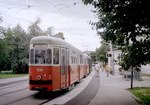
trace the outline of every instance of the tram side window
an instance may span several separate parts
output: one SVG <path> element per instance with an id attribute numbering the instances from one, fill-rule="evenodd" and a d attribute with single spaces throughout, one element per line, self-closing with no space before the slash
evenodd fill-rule
<path id="1" fill-rule="evenodd" d="M 47 50 L 46 63 L 49 64 L 53 63 L 52 62 L 52 50 L 51 49 L 47 49 Z"/>
<path id="2" fill-rule="evenodd" d="M 46 58 L 46 51 L 41 49 L 35 49 L 35 64 L 45 64 Z"/>
<path id="3" fill-rule="evenodd" d="M 34 49 L 31 49 L 30 52 L 30 64 L 34 64 Z"/>
<path id="4" fill-rule="evenodd" d="M 73 56 L 71 56 L 71 64 L 73 64 Z"/>
<path id="5" fill-rule="evenodd" d="M 75 64 L 77 64 L 77 57 L 75 57 Z"/>
<path id="6" fill-rule="evenodd" d="M 85 62 L 84 57 L 83 59 L 83 63 L 82 63 L 84 66 Z"/>
<path id="7" fill-rule="evenodd" d="M 77 64 L 79 64 L 79 56 L 77 56 Z"/>
<path id="8" fill-rule="evenodd" d="M 59 48 L 54 48 L 53 53 L 53 64 L 59 64 Z"/>
<path id="9" fill-rule="evenodd" d="M 80 64 L 83 64 L 83 58 L 81 54 L 80 57 Z"/>

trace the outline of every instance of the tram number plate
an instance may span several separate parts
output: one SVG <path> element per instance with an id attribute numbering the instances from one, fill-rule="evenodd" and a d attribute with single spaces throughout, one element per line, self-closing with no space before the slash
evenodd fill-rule
<path id="1" fill-rule="evenodd" d="M 41 68 L 37 68 L 36 71 L 38 72 L 42 72 L 44 70 Z"/>

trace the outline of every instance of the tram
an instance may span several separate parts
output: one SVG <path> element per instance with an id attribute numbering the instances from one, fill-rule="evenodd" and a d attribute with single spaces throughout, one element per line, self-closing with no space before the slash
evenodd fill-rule
<path id="1" fill-rule="evenodd" d="M 90 58 L 88 55 L 84 54 L 78 49 L 74 47 L 68 43 L 61 39 L 48 36 L 39 36 L 31 39 L 30 44 L 29 64 L 29 86 L 30 90 L 45 91 L 55 91 L 63 89 L 66 89 L 70 87 L 75 83 L 80 81 L 83 78 L 87 76 L 90 72 L 90 68 L 91 68 L 89 65 Z"/>

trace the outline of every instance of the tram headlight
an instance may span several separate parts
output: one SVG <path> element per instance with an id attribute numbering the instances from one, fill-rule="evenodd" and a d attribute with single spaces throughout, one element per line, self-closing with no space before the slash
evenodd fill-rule
<path id="1" fill-rule="evenodd" d="M 37 75 L 36 78 L 37 80 L 41 80 L 42 76 L 41 75 Z"/>

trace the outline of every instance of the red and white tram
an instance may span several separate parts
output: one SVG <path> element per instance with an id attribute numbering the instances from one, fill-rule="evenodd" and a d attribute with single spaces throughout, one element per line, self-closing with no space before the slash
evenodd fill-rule
<path id="1" fill-rule="evenodd" d="M 70 87 L 70 86 L 76 82 L 80 81 L 82 78 L 88 75 L 90 71 L 89 68 L 90 68 L 88 63 L 89 59 L 89 56 L 85 55 L 87 54 L 84 54 L 79 50 L 63 40 L 57 38 L 46 36 L 39 36 L 31 39 L 30 44 L 30 52 L 29 71 L 29 80 L 30 90 L 49 91 L 54 91 Z"/>

